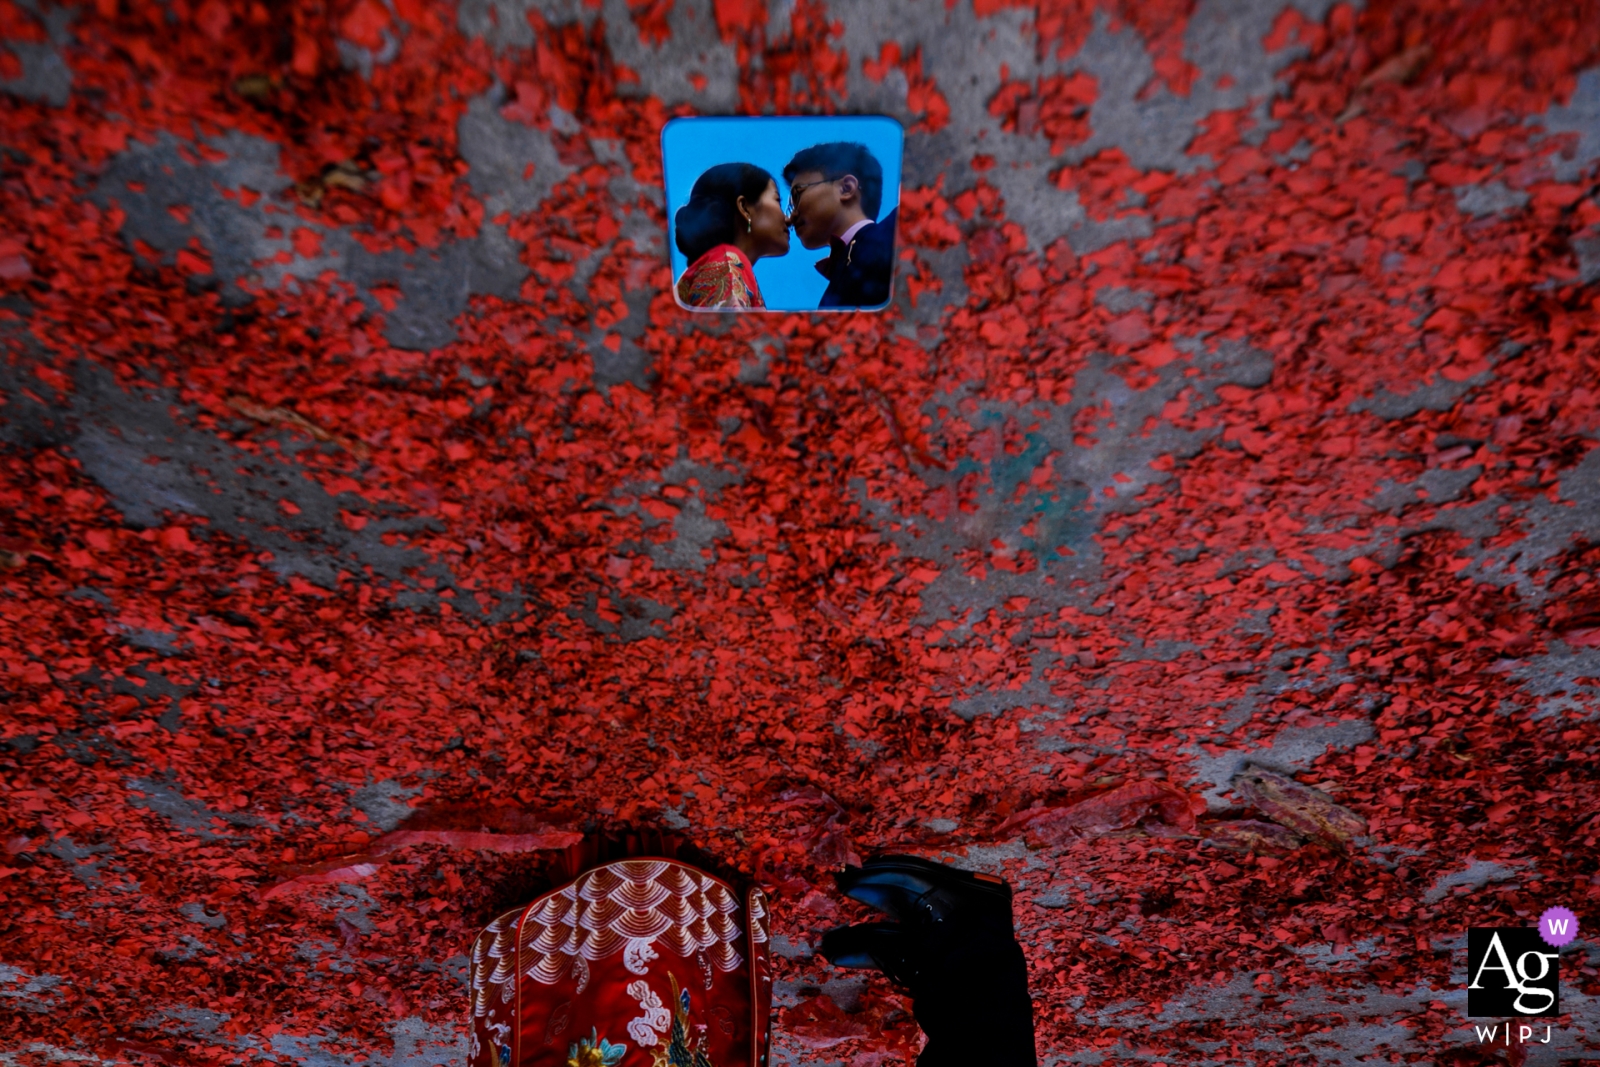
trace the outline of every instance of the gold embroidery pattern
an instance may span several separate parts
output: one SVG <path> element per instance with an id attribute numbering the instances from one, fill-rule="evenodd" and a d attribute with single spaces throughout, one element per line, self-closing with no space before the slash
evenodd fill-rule
<path id="1" fill-rule="evenodd" d="M 617 1067 L 626 1053 L 628 1046 L 624 1043 L 612 1043 L 598 1036 L 597 1028 L 592 1028 L 590 1036 L 579 1040 L 570 1046 L 567 1067 Z"/>
<path id="2" fill-rule="evenodd" d="M 690 1000 L 688 990 L 680 990 L 675 975 L 669 972 L 672 994 L 673 1017 L 670 1040 L 665 1047 L 652 1052 L 653 1062 L 652 1067 L 714 1067 L 705 1051 L 705 1026 L 692 1027 L 696 1032 L 691 1040 L 691 1022 L 689 1012 Z"/>
<path id="3" fill-rule="evenodd" d="M 747 308 L 764 306 L 761 296 L 746 284 L 741 257 L 731 250 L 718 257 L 703 261 L 693 266 L 682 275 L 677 286 L 678 295 L 684 304 L 691 307 L 724 308 Z"/>

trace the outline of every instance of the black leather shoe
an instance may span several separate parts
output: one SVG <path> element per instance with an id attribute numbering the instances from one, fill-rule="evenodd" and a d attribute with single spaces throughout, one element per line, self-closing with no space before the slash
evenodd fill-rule
<path id="1" fill-rule="evenodd" d="M 897 921 L 914 927 L 934 922 L 975 921 L 1012 931 L 1011 888 L 1002 878 L 959 870 L 913 856 L 891 855 L 871 858 L 862 868 L 848 867 L 835 877 L 842 893 L 884 911 Z"/>
<path id="2" fill-rule="evenodd" d="M 895 923 L 868 923 L 829 930 L 824 933 L 820 948 L 822 956 L 835 966 L 849 968 L 877 968 L 897 984 L 909 988 L 915 985 L 922 968 L 918 958 L 920 945 L 915 934 Z"/>
<path id="3" fill-rule="evenodd" d="M 889 914 L 897 923 L 869 923 L 827 931 L 822 938 L 822 954 L 838 967 L 877 967 L 911 994 L 914 1015 L 928 1039 L 917 1067 L 1037 1067 L 1033 1038 L 1032 1004 L 1027 987 L 1027 961 L 1013 933 L 1010 886 L 999 878 L 962 871 L 916 857 L 892 855 L 873 858 L 859 868 L 849 867 L 837 877 L 841 892 Z"/>

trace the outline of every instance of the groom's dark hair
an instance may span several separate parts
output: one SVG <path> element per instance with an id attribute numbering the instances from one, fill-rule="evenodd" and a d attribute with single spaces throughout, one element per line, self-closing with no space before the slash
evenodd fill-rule
<path id="1" fill-rule="evenodd" d="M 798 152 L 784 168 L 782 175 L 786 183 L 791 183 L 796 175 L 810 171 L 819 171 L 827 180 L 834 180 L 848 174 L 856 177 L 860 183 L 863 211 L 871 219 L 876 220 L 881 205 L 883 180 L 881 165 L 865 145 L 852 142 L 830 142 L 809 147 Z"/>

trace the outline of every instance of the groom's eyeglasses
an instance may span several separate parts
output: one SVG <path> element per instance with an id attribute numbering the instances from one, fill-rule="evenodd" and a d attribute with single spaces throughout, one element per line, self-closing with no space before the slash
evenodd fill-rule
<path id="1" fill-rule="evenodd" d="M 791 185 L 789 192 L 789 207 L 788 214 L 792 214 L 801 196 L 810 188 L 818 185 L 827 184 L 838 181 L 838 177 L 826 178 L 813 182 L 800 185 Z"/>

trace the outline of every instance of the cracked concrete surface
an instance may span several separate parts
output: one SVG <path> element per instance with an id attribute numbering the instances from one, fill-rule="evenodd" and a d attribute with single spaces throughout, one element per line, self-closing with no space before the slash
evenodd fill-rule
<path id="1" fill-rule="evenodd" d="M 53 1010 L 54 1006 L 51 994 L 64 980 L 59 976 L 47 974 L 34 975 L 8 964 L 0 964 L 0 1001 L 14 1011 L 43 1013 Z"/>
<path id="2" fill-rule="evenodd" d="M 415 810 L 405 801 L 422 793 L 420 788 L 408 788 L 393 780 L 383 780 L 363 787 L 352 794 L 351 804 L 367 816 L 370 822 L 380 830 L 386 832 L 396 829 Z"/>
<path id="3" fill-rule="evenodd" d="M 294 452 L 305 444 L 286 437 L 280 459 L 243 450 L 174 416 L 171 400 L 155 388 L 143 394 L 124 392 L 106 368 L 84 360 L 77 365 L 76 389 L 64 407 L 33 398 L 15 366 L 0 367 L 0 389 L 11 401 L 0 427 L 0 441 L 27 447 L 62 445 L 82 462 L 85 471 L 105 488 L 129 523 L 141 527 L 162 526 L 168 512 L 205 518 L 195 536 L 205 538 L 209 529 L 238 537 L 271 554 L 270 568 L 285 580 L 297 576 L 327 588 L 337 588 L 341 573 L 360 578 L 370 574 L 410 586 L 421 576 L 435 579 L 440 590 L 456 586 L 448 567 L 391 536 L 428 528 L 433 520 L 410 516 L 394 505 L 372 505 L 353 492 L 332 495 L 294 462 Z M 459 610 L 489 619 L 506 618 L 523 609 L 520 592 L 493 591 L 496 604 L 486 612 L 473 595 L 456 597 Z M 438 590 L 414 589 L 407 604 L 437 610 Z M 360 531 L 351 530 L 339 517 L 340 510 L 373 516 Z"/>
<path id="4" fill-rule="evenodd" d="M 212 828 L 215 823 L 237 826 L 258 825 L 262 820 L 258 816 L 237 812 L 216 812 L 190 798 L 183 796 L 181 791 L 173 785 L 152 779 L 131 779 L 126 783 L 129 791 L 128 803 L 135 808 L 143 809 L 167 819 L 174 825 L 205 840 L 218 840 L 225 836 Z"/>
<path id="5" fill-rule="evenodd" d="M 1208 158 L 1186 153 L 1198 123 L 1214 111 L 1250 108 L 1259 121 L 1279 89 L 1275 74 L 1300 54 L 1295 45 L 1269 55 L 1261 45 L 1283 5 L 1275 0 L 1199 4 L 1189 19 L 1183 56 L 1202 70 L 1188 96 L 1177 97 L 1164 87 L 1143 93 L 1155 73 L 1150 55 L 1136 32 L 1128 27 L 1113 32 L 1103 14 L 1081 50 L 1066 58 L 1041 53 L 1023 27 L 1030 17 L 1023 9 L 1004 9 L 980 20 L 966 3 L 950 5 L 934 19 L 916 0 L 832 4 L 844 25 L 843 46 L 850 56 L 875 56 L 884 41 L 896 41 L 907 55 L 921 48 L 924 70 L 936 71 L 950 106 L 950 124 L 939 133 L 907 135 L 905 175 L 907 186 L 941 184 L 951 194 L 974 185 L 973 155 L 992 155 L 996 164 L 983 175 L 1003 193 L 1006 218 L 1021 225 L 1036 250 L 1066 235 L 1079 255 L 1153 232 L 1149 215 L 1135 211 L 1105 222 L 1090 219 L 1073 192 L 1058 189 L 1047 179 L 1062 166 L 1075 164 L 1111 146 L 1123 151 L 1135 167 L 1183 173 L 1212 165 Z M 1083 70 L 1095 77 L 1098 93 L 1089 113 L 1090 137 L 1056 155 L 1047 138 L 1007 132 L 987 104 L 999 89 L 1002 64 L 1018 82 Z M 907 110 L 905 76 L 873 82 L 853 63 L 849 77 L 849 97 L 860 109 L 893 115 L 909 125 L 917 118 Z M 1293 5 L 1318 21 L 1332 4 L 1311 0 Z M 1261 121 L 1257 132 L 1264 137 L 1271 121 Z M 1224 73 L 1232 80 L 1225 88 L 1218 81 Z"/>
<path id="6" fill-rule="evenodd" d="M 72 8 L 44 3 L 39 0 L 17 0 L 18 6 L 32 15 L 44 32 L 44 40 L 8 40 L 0 43 L 0 47 L 9 50 L 21 65 L 22 71 L 18 77 L 0 80 L 0 92 L 24 99 L 42 102 L 56 108 L 65 107 L 70 100 L 73 81 L 71 70 L 61 53 L 61 49 L 71 42 Z"/>
<path id="7" fill-rule="evenodd" d="M 154 145 L 135 145 L 116 158 L 101 179 L 96 194 L 101 203 L 119 205 L 126 214 L 124 232 L 130 243 L 138 240 L 163 253 L 167 261 L 196 237 L 209 253 L 226 303 L 241 304 L 250 299 L 240 284 L 271 290 L 295 279 L 313 280 L 329 269 L 355 284 L 375 314 L 383 311 L 372 289 L 385 284 L 398 287 L 402 297 L 386 318 L 386 336 L 397 347 L 431 351 L 455 339 L 453 323 L 476 294 L 515 300 L 526 272 L 515 244 L 495 222 L 484 222 L 476 239 L 444 239 L 437 249 L 373 254 L 349 232 L 299 219 L 276 199 L 293 182 L 278 169 L 279 146 L 235 131 L 208 141 L 208 146 L 225 157 L 217 162 L 190 163 L 170 135 Z M 305 229 L 320 237 L 320 251 L 308 257 L 295 252 L 294 231 Z M 239 197 L 242 189 L 262 195 L 247 208 Z M 548 195 L 547 176 L 537 172 L 534 188 Z M 171 210 L 180 205 L 188 208 L 188 221 L 180 221 Z M 504 189 L 498 198 L 515 202 L 516 189 Z M 276 261 L 279 252 L 293 254 L 287 264 Z M 530 131 L 525 141 L 537 141 L 536 131 Z"/>
<path id="8" fill-rule="evenodd" d="M 654 96 L 668 106 L 689 102 L 704 113 L 713 114 L 729 112 L 737 102 L 738 71 L 734 49 L 719 39 L 711 0 L 687 0 L 673 4 L 666 19 L 671 36 L 659 44 L 647 44 L 637 30 L 627 0 L 606 0 L 602 3 L 588 3 L 581 0 L 466 0 L 458 6 L 458 26 L 465 35 L 484 39 L 496 48 L 527 48 L 535 42 L 528 16 L 533 11 L 553 26 L 578 22 L 586 27 L 603 18 L 606 29 L 606 43 L 613 59 L 637 73 L 640 82 L 619 88 L 620 93 L 630 96 Z M 779 16 L 785 5 L 772 4 L 773 16 Z M 695 78 L 705 79 L 697 89 Z"/>

